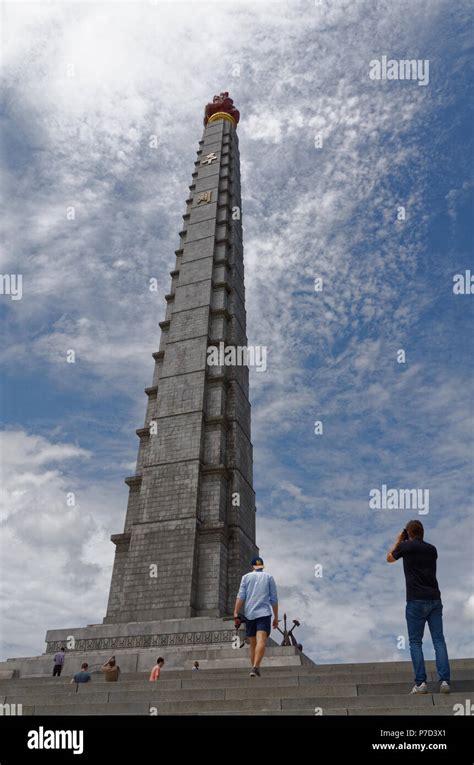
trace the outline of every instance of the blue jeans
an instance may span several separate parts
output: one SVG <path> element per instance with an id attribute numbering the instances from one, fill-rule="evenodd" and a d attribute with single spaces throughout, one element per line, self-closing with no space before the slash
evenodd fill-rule
<path id="1" fill-rule="evenodd" d="M 406 617 L 408 632 L 411 657 L 415 674 L 416 685 L 426 682 L 426 672 L 422 648 L 422 642 L 426 622 L 428 622 L 430 632 L 435 652 L 437 670 L 440 681 L 450 681 L 450 670 L 447 649 L 443 633 L 442 610 L 442 601 L 438 600 L 414 600 L 406 602 Z"/>

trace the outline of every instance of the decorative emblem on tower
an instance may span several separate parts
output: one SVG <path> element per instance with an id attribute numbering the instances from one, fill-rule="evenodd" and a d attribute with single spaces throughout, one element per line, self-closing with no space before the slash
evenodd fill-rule
<path id="1" fill-rule="evenodd" d="M 238 124 L 240 117 L 240 113 L 234 106 L 232 97 L 231 99 L 227 91 L 213 97 L 212 103 L 208 103 L 205 108 L 204 125 L 211 123 L 220 119 L 225 119 L 229 121 L 235 126 Z"/>

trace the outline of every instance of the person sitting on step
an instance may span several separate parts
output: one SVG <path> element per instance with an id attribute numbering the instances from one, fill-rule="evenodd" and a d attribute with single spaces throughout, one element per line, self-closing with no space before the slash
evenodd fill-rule
<path id="1" fill-rule="evenodd" d="M 114 682 L 118 681 L 119 676 L 120 672 L 120 667 L 116 663 L 115 655 L 113 656 L 102 666 L 101 671 L 105 673 L 105 680 L 109 682 Z"/>
<path id="2" fill-rule="evenodd" d="M 76 673 L 71 680 L 71 684 L 76 683 L 76 684 L 81 683 L 87 683 L 91 681 L 91 675 L 88 671 L 88 662 L 82 663 L 80 672 Z"/>
<path id="3" fill-rule="evenodd" d="M 152 668 L 149 680 L 151 682 L 157 681 L 159 679 L 161 672 L 161 670 L 164 664 L 165 663 L 163 658 L 162 657 L 158 657 L 157 661 L 154 667 Z"/>

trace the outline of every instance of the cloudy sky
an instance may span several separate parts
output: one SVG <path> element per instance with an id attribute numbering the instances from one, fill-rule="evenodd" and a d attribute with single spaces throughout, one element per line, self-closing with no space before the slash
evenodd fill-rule
<path id="1" fill-rule="evenodd" d="M 0 294 L 2 383 L 2 657 L 41 654 L 46 629 L 99 623 L 105 614 L 114 548 L 108 537 L 122 531 L 128 491 L 122 479 L 133 472 L 146 401 L 142 388 L 150 385 L 174 256 L 207 100 L 227 88 L 239 109 L 249 343 L 268 347 L 268 370 L 250 373 L 259 548 L 279 587 L 281 609 L 302 622 L 299 633 L 306 651 L 318 662 L 410 659 L 408 648 L 397 649 L 398 636 L 405 636 L 403 565 L 386 565 L 385 556 L 397 533 L 412 516 L 424 521 L 427 540 L 437 545 L 448 649 L 452 657 L 471 656 L 474 607 L 472 498 L 473 294 L 453 294 L 453 276 L 472 268 L 472 74 L 467 60 L 474 25 L 469 0 L 315 0 L 287 2 L 6 3 L 3 8 L 3 207 L 5 214 L 1 274 L 23 274 L 22 300 Z M 383 58 L 429 60 L 429 82 L 370 79 L 370 61 Z M 429 490 L 429 511 L 370 508 L 369 492 L 381 487 Z M 75 349 L 76 364 L 66 364 L 66 350 Z M 158 293 L 148 291 L 150 277 L 158 278 Z M 68 491 L 76 493 L 76 507 L 65 504 Z M 315 278 L 323 278 L 323 291 L 315 292 Z M 314 422 L 323 422 L 323 434 L 315 434 Z"/>

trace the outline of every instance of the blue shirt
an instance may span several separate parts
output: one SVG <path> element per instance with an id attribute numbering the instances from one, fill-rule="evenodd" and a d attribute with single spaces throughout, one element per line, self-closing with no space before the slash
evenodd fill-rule
<path id="1" fill-rule="evenodd" d="M 91 676 L 89 672 L 81 670 L 81 671 L 75 674 L 73 680 L 74 678 L 74 682 L 79 683 L 86 683 L 91 681 Z"/>
<path id="2" fill-rule="evenodd" d="M 246 574 L 242 577 L 239 591 L 237 597 L 245 602 L 244 614 L 247 619 L 252 620 L 264 616 L 272 615 L 272 606 L 278 603 L 276 584 L 272 576 L 262 570 L 255 570 Z"/>

